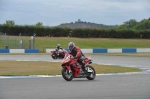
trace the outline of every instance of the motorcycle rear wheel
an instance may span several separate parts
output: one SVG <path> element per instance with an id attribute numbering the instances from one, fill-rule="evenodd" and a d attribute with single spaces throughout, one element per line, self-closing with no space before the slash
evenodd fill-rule
<path id="1" fill-rule="evenodd" d="M 86 78 L 89 80 L 94 80 L 96 76 L 96 72 L 94 68 L 92 66 L 88 65 L 87 64 L 86 68 L 90 68 L 93 72 L 89 73 L 89 74 Z"/>
<path id="2" fill-rule="evenodd" d="M 72 70 L 69 74 L 69 72 L 66 68 L 62 68 L 62 77 L 67 81 L 71 81 L 73 78 L 73 76 L 74 74 Z"/>

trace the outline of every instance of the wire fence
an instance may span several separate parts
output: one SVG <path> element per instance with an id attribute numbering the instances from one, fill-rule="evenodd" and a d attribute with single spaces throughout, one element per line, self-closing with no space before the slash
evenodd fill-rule
<path id="1" fill-rule="evenodd" d="M 25 37 L 21 36 L 21 32 L 19 36 L 12 36 L 8 35 L 5 33 L 0 32 L 0 49 L 4 49 L 2 48 L 7 49 L 34 49 L 35 47 L 35 40 L 34 39 L 35 35 L 30 37 Z"/>

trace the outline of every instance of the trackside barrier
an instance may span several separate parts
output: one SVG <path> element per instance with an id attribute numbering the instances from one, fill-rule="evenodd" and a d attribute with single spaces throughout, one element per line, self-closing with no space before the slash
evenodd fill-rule
<path id="1" fill-rule="evenodd" d="M 100 48 L 95 48 L 93 49 L 81 49 L 83 53 L 143 53 L 150 52 L 150 48 L 123 48 L 119 49 L 119 48 L 114 49 Z M 0 49 L 0 53 L 39 53 L 39 49 Z M 56 49 L 46 49 L 46 53 L 50 53 L 50 51 L 54 51 Z"/>
<path id="2" fill-rule="evenodd" d="M 81 49 L 83 53 L 139 53 L 150 52 L 150 48 L 113 48 L 115 49 L 111 48 L 113 49 L 101 48 L 94 48 L 92 49 Z M 46 53 L 50 53 L 50 51 L 54 51 L 56 49 L 46 49 Z"/>
<path id="3" fill-rule="evenodd" d="M 0 49 L 0 53 L 39 53 L 39 49 Z"/>

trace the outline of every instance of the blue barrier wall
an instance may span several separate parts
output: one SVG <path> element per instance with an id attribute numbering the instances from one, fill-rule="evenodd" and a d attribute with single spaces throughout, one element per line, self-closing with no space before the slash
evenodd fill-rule
<path id="1" fill-rule="evenodd" d="M 122 53 L 136 53 L 136 51 L 137 53 L 136 48 L 123 48 L 122 51 Z"/>
<path id="2" fill-rule="evenodd" d="M 39 53 L 39 50 L 37 49 L 25 49 L 25 53 Z"/>
<path id="3" fill-rule="evenodd" d="M 93 49 L 93 53 L 107 53 L 108 52 L 107 49 Z"/>
<path id="4" fill-rule="evenodd" d="M 9 53 L 9 49 L 0 49 L 0 53 Z"/>

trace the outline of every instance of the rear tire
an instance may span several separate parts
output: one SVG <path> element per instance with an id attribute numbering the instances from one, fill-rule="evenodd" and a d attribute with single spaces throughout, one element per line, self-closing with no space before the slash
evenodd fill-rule
<path id="1" fill-rule="evenodd" d="M 89 73 L 89 74 L 86 78 L 89 80 L 94 80 L 96 76 L 96 74 L 95 70 L 92 66 L 88 65 L 87 64 L 86 68 L 90 68 L 93 72 Z M 87 70 L 87 72 L 88 72 L 88 71 Z"/>
<path id="2" fill-rule="evenodd" d="M 69 72 L 66 68 L 62 68 L 62 74 L 63 78 L 67 81 L 71 81 L 73 78 L 73 76 L 74 74 L 72 70 L 69 74 Z"/>

